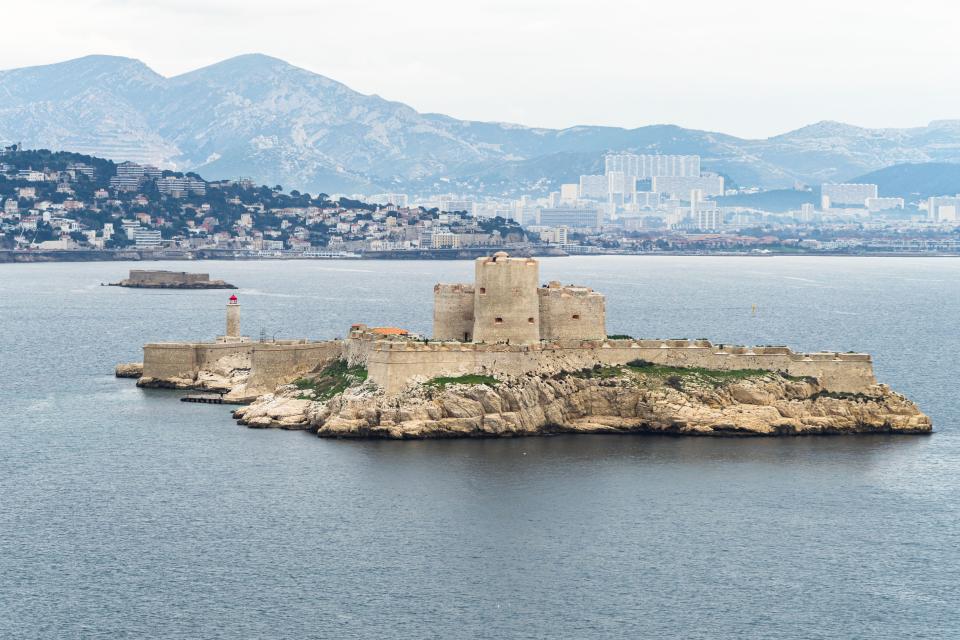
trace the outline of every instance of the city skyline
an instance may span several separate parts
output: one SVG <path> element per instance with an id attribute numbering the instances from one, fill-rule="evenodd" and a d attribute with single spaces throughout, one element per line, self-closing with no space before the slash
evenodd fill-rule
<path id="1" fill-rule="evenodd" d="M 409 104 L 421 112 L 442 113 L 461 118 L 555 128 L 583 125 L 605 125 L 632 128 L 650 124 L 670 124 L 752 138 L 768 137 L 825 119 L 866 127 L 911 127 L 957 116 L 947 109 L 957 101 L 945 79 L 960 45 L 949 33 L 950 22 L 938 19 L 945 2 L 929 1 L 905 7 L 872 7 L 870 11 L 816 1 L 799 13 L 743 1 L 723 4 L 692 2 L 676 7 L 623 8 L 604 1 L 587 11 L 575 4 L 528 2 L 516 7 L 500 1 L 454 11 L 435 1 L 399 6 L 377 1 L 358 8 L 281 0 L 275 3 L 169 2 L 156 6 L 113 0 L 86 0 L 68 3 L 57 0 L 43 3 L 59 37 L 38 52 L 29 8 L 14 7 L 6 11 L 14 29 L 0 63 L 4 69 L 51 63 L 92 53 L 138 58 L 168 77 L 251 51 L 261 51 L 368 93 Z"/>

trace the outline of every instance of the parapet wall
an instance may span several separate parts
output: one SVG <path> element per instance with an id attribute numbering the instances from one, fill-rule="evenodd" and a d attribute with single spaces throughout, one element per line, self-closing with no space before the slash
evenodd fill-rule
<path id="1" fill-rule="evenodd" d="M 389 393 L 397 393 L 414 378 L 427 379 L 439 376 L 455 376 L 473 373 L 512 376 L 528 373 L 552 373 L 563 369 L 572 370 L 600 365 L 622 365 L 637 359 L 670 366 L 697 367 L 722 370 L 755 369 L 778 371 L 791 375 L 816 377 L 827 390 L 859 393 L 875 383 L 870 356 L 866 354 L 814 353 L 809 354 L 795 353 L 785 347 L 718 347 L 706 341 L 666 340 L 602 340 L 598 341 L 559 341 L 534 345 L 491 345 L 458 343 L 376 342 L 370 344 L 367 362 L 369 376 Z"/>

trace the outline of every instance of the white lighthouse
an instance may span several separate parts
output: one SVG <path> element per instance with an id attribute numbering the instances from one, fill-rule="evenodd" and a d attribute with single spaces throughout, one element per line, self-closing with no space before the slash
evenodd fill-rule
<path id="1" fill-rule="evenodd" d="M 226 306 L 226 331 L 225 335 L 227 339 L 239 339 L 241 336 L 240 321 L 240 306 L 236 295 L 231 295 Z"/>

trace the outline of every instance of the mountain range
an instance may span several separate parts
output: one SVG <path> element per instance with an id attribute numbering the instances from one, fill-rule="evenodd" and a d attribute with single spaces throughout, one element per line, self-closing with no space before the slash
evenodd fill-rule
<path id="1" fill-rule="evenodd" d="M 822 122 L 766 139 L 749 139 L 669 125 L 653 125 L 633 129 L 599 126 L 577 126 L 564 129 L 536 128 L 507 123 L 468 121 L 431 113 L 421 113 L 404 104 L 357 92 L 339 82 L 265 55 L 250 53 L 168 79 L 136 59 L 110 56 L 89 56 L 55 64 L 0 71 L 0 142 L 20 142 L 27 148 L 63 149 L 120 160 L 147 162 L 183 171 L 198 171 L 208 178 L 250 177 L 262 183 L 315 192 L 469 192 L 491 194 L 543 193 L 582 174 L 602 172 L 602 153 L 609 151 L 700 154 L 704 169 L 724 174 L 732 184 L 770 189 L 845 180 L 902 163 L 960 163 L 960 120 L 938 121 L 921 128 L 870 129 L 834 122 Z"/>

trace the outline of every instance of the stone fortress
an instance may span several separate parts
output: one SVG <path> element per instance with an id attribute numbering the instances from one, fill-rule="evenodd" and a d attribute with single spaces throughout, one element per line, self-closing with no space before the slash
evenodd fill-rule
<path id="1" fill-rule="evenodd" d="M 434 289 L 434 336 L 429 340 L 395 329 L 353 324 L 347 339 L 320 341 L 303 340 L 253 341 L 240 334 L 240 305 L 234 295 L 227 305 L 227 332 L 211 343 L 152 343 L 144 346 L 143 373 L 138 385 L 228 391 L 227 399 L 244 403 L 340 359 L 367 368 L 368 378 L 389 394 L 399 393 L 412 382 L 474 374 L 489 375 L 505 379 L 526 374 L 577 370 L 597 365 L 614 366 L 640 360 L 662 365 L 720 370 L 760 369 L 816 378 L 825 389 L 838 392 L 861 393 L 876 384 L 870 355 L 855 353 L 796 353 L 783 346 L 746 347 L 714 344 L 706 340 L 611 339 L 606 336 L 604 296 L 588 288 L 551 282 L 541 287 L 538 262 L 530 258 L 513 258 L 503 252 L 476 260 L 474 284 L 437 284 Z"/>
<path id="2" fill-rule="evenodd" d="M 130 270 L 127 278 L 110 285 L 123 287 L 161 289 L 236 289 L 235 286 L 222 280 L 211 280 L 208 273 L 195 273 L 158 270 Z"/>
<path id="3" fill-rule="evenodd" d="M 433 336 L 435 340 L 483 343 L 536 344 L 543 340 L 579 339 L 600 340 L 606 338 L 604 296 L 586 287 L 562 286 L 556 280 L 540 288 L 538 262 L 532 258 L 510 258 L 506 252 L 499 252 L 493 256 L 477 259 L 475 263 L 475 284 L 437 284 L 434 288 L 434 311 Z"/>

